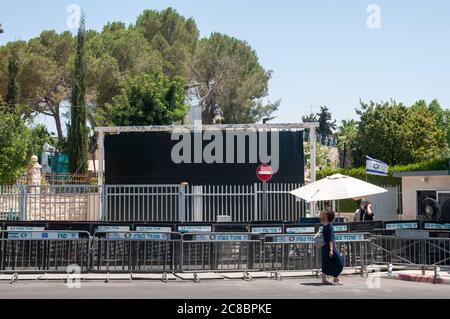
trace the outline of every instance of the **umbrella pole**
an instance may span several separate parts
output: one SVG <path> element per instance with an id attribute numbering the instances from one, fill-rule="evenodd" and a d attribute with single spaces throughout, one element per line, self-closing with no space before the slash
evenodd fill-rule
<path id="1" fill-rule="evenodd" d="M 341 219 L 340 204 L 340 203 L 338 200 L 337 205 L 338 217 L 340 221 Z"/>

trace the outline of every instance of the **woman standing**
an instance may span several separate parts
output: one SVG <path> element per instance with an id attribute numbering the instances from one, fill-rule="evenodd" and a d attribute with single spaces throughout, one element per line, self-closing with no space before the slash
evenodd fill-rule
<path id="1" fill-rule="evenodd" d="M 339 252 L 336 247 L 334 228 L 332 224 L 335 218 L 335 212 L 330 209 L 326 209 L 321 215 L 322 221 L 324 223 L 323 230 L 323 237 L 325 244 L 322 248 L 322 284 L 332 284 L 327 280 L 327 276 L 335 277 L 333 281 L 335 285 L 343 285 L 339 278 L 339 276 L 343 269 L 343 261 L 341 256 Z"/>

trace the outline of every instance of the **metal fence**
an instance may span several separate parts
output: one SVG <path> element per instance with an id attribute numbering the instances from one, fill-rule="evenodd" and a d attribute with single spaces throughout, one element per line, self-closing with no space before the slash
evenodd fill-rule
<path id="1" fill-rule="evenodd" d="M 320 271 L 320 252 L 311 241 L 289 242 L 293 237 L 312 237 L 310 236 L 263 235 L 252 233 L 190 233 L 182 234 L 173 232 L 163 233 L 124 231 L 98 231 L 91 237 L 85 232 L 51 231 L 3 231 L 0 248 L 0 272 L 65 272 L 70 265 L 78 265 L 82 271 L 117 273 L 160 272 L 193 272 L 254 271 L 305 270 Z M 338 239 L 338 245 L 343 254 L 346 267 L 361 267 L 367 265 L 367 242 L 363 234 L 352 234 L 353 238 Z M 290 239 L 284 242 L 284 237 Z"/>
<path id="2" fill-rule="evenodd" d="M 179 220 L 179 215 L 184 205 L 180 204 L 180 200 L 184 200 L 182 192 L 184 186 L 176 185 L 160 185 L 126 186 L 113 186 L 107 185 L 103 187 L 104 192 L 102 195 L 103 210 L 102 220 L 111 222 L 130 221 L 157 221 L 166 222 Z"/>
<path id="3" fill-rule="evenodd" d="M 265 237 L 263 269 L 267 271 L 292 271 L 307 270 L 316 273 L 320 273 L 321 263 L 321 251 L 314 246 L 314 235 L 266 235 Z M 336 244 L 337 248 L 343 257 L 344 267 L 357 269 L 363 271 L 365 270 L 371 261 L 371 243 L 369 234 L 362 233 L 358 234 L 338 234 Z"/>
<path id="4" fill-rule="evenodd" d="M 267 219 L 262 216 L 263 199 L 264 193 L 261 184 L 248 185 L 194 186 L 187 186 L 184 192 L 186 199 L 186 213 L 183 221 L 194 222 L 198 221 L 215 222 L 219 220 L 233 222 L 244 222 L 261 220 L 282 221 L 288 220 L 293 221 L 305 216 L 305 204 L 290 194 L 292 190 L 301 187 L 301 184 L 269 184 L 267 186 Z"/>
<path id="5" fill-rule="evenodd" d="M 190 272 L 221 271 L 248 271 L 252 270 L 257 271 L 261 270 L 261 260 L 263 249 L 263 243 L 259 234 L 241 233 L 198 233 L 194 234 L 183 234 L 182 261 L 182 270 Z"/>
<path id="6" fill-rule="evenodd" d="M 0 241 L 0 272 L 66 272 L 69 266 L 76 265 L 82 271 L 87 271 L 89 267 L 89 250 L 90 240 L 89 233 L 81 232 L 45 232 L 47 236 L 42 236 L 42 232 L 24 231 L 2 231 Z"/>
<path id="7" fill-rule="evenodd" d="M 79 174 L 59 173 L 46 173 L 41 175 L 49 185 L 84 185 L 97 184 L 97 177 L 95 174 L 83 175 Z"/>
<path id="8" fill-rule="evenodd" d="M 292 271 L 310 271 L 314 274 L 319 274 L 321 267 L 321 251 L 314 246 L 312 235 L 263 235 L 251 233 L 162 233 L 127 231 L 105 232 L 96 232 L 94 237 L 83 231 L 23 231 L 12 230 L 0 232 L 0 273 L 66 273 L 70 267 L 75 266 L 83 272 L 134 273 L 219 272 L 235 272 L 264 271 L 269 272 Z M 450 265 L 450 238 L 430 238 L 426 239 L 398 238 L 387 236 L 375 236 L 364 233 L 336 234 L 337 247 L 343 258 L 345 268 L 351 268 L 365 275 L 368 266 L 384 264 L 405 265 L 421 269 Z"/>
<path id="9" fill-rule="evenodd" d="M 393 236 L 377 235 L 372 236 L 373 250 L 373 262 L 377 264 L 389 264 L 410 266 L 414 268 L 429 268 L 435 266 L 450 266 L 450 238 L 402 238 Z"/>
<path id="10" fill-rule="evenodd" d="M 80 185 L 16 186 L 0 187 L 0 220 L 41 221 L 96 221 L 119 222 L 149 222 L 153 221 L 166 222 L 215 222 L 219 221 L 244 222 L 262 220 L 263 192 L 260 184 L 252 185 L 208 186 L 168 185 L 108 185 L 102 186 Z M 267 194 L 268 212 L 267 216 L 270 221 L 291 221 L 298 220 L 305 215 L 305 204 L 288 193 L 301 184 L 268 184 Z"/>
<path id="11" fill-rule="evenodd" d="M 19 220 L 24 218 L 20 215 L 24 211 L 24 207 L 25 187 L 17 185 L 1 186 L 0 184 L 0 220 Z"/>
<path id="12" fill-rule="evenodd" d="M 182 267 L 179 253 L 181 250 L 181 234 L 177 233 L 167 233 L 161 234 L 145 232 L 97 232 L 92 243 L 92 270 L 99 272 L 172 272 L 180 271 Z"/>

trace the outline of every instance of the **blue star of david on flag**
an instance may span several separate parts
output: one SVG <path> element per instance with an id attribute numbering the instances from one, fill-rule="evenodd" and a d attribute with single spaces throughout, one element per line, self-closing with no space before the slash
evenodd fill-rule
<path id="1" fill-rule="evenodd" d="M 386 176 L 388 175 L 388 172 L 389 166 L 385 163 L 379 160 L 366 156 L 366 170 L 367 174 L 373 175 Z"/>

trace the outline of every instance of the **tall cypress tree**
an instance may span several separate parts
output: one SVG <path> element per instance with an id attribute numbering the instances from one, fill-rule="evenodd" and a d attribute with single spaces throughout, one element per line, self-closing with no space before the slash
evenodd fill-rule
<path id="1" fill-rule="evenodd" d="M 8 82 L 6 99 L 6 103 L 10 108 L 14 108 L 17 103 L 18 90 L 17 81 L 17 77 L 19 69 L 18 64 L 18 55 L 17 48 L 12 48 L 8 61 Z"/>
<path id="2" fill-rule="evenodd" d="M 86 86 L 85 82 L 86 74 L 85 47 L 85 18 L 83 14 L 81 18 L 77 38 L 77 51 L 75 59 L 75 67 L 73 77 L 73 85 L 71 97 L 71 121 L 69 126 L 68 143 L 69 169 L 71 173 L 86 174 L 87 172 L 88 150 L 88 131 L 86 122 L 87 118 L 86 101 L 85 102 Z"/>

